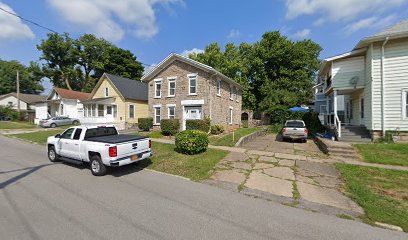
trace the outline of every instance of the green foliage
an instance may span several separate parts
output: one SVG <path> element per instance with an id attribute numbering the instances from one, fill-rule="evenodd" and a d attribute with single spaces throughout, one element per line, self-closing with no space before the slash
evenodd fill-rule
<path id="1" fill-rule="evenodd" d="M 244 128 L 248 128 L 248 120 L 241 120 L 242 126 Z"/>
<path id="2" fill-rule="evenodd" d="M 213 125 L 210 130 L 211 134 L 216 135 L 220 134 L 224 132 L 224 127 L 220 125 Z"/>
<path id="3" fill-rule="evenodd" d="M 174 135 L 178 133 L 180 128 L 180 124 L 179 119 L 162 119 L 160 123 L 161 130 L 162 134 L 167 136 L 170 135 Z"/>
<path id="4" fill-rule="evenodd" d="M 153 126 L 153 118 L 138 118 L 138 128 L 141 130 L 145 131 L 149 131 Z"/>
<path id="5" fill-rule="evenodd" d="M 11 107 L 13 106 L 0 106 L 0 115 L 3 115 L 9 117 L 13 120 L 17 120 L 19 117 L 19 113 L 15 110 Z"/>
<path id="6" fill-rule="evenodd" d="M 208 144 L 209 142 L 207 133 L 199 130 L 187 130 L 177 134 L 176 137 L 175 143 L 177 151 L 181 152 L 182 153 L 191 155 L 196 154 L 203 152 L 207 150 Z"/>
<path id="7" fill-rule="evenodd" d="M 243 43 L 236 47 L 233 43 L 228 43 L 223 52 L 217 43 L 212 43 L 205 48 L 204 53 L 190 55 L 189 57 L 203 63 L 213 67 L 227 76 L 239 83 L 244 87 L 243 94 L 243 107 L 252 110 L 260 110 L 271 116 L 273 122 L 281 122 L 279 115 L 291 107 L 300 105 L 308 101 L 312 95 L 311 89 L 315 75 L 318 70 L 320 65 L 319 54 L 322 49 L 318 44 L 310 40 L 293 41 L 284 36 L 279 31 L 274 32 L 267 32 L 263 35 L 261 40 L 252 44 Z"/>
<path id="8" fill-rule="evenodd" d="M 210 129 L 211 121 L 209 118 L 204 118 L 206 119 L 198 119 L 190 120 L 186 120 L 186 130 L 198 130 L 208 133 Z"/>
<path id="9" fill-rule="evenodd" d="M 43 88 L 41 84 L 41 77 L 36 74 L 39 68 L 34 62 L 30 62 L 30 65 L 27 67 L 19 62 L 17 61 L 5 61 L 0 59 L 0 95 L 7 94 L 7 93 L 16 92 L 16 74 L 19 70 L 20 86 L 20 92 L 30 94 L 37 94 L 43 91 Z"/>
<path id="10" fill-rule="evenodd" d="M 309 131 L 309 132 L 313 133 L 324 132 L 325 129 L 320 120 L 318 116 L 318 113 L 310 111 L 305 113 L 304 112 L 303 118 L 302 118 L 306 125 Z"/>
<path id="11" fill-rule="evenodd" d="M 131 78 L 137 80 L 142 76 L 144 68 L 141 64 L 131 52 L 120 48 L 101 38 L 97 38 L 91 34 L 85 34 L 77 39 L 72 39 L 67 32 L 62 35 L 51 33 L 47 35 L 47 39 L 41 41 L 37 48 L 41 51 L 42 55 L 40 59 L 45 61 L 41 71 L 42 75 L 50 79 L 54 86 L 81 91 L 91 91 L 103 73 L 107 72 L 121 76 Z"/>
<path id="12" fill-rule="evenodd" d="M 276 123 L 274 124 L 273 124 L 268 127 L 268 131 L 272 133 L 281 133 L 284 126 L 284 125 L 280 123 Z"/>

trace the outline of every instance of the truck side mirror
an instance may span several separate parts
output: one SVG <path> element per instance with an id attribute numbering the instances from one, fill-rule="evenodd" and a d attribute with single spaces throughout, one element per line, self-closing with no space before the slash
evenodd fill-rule
<path id="1" fill-rule="evenodd" d="M 61 136 L 61 134 L 57 134 L 56 136 L 55 134 L 55 138 L 60 138 Z"/>

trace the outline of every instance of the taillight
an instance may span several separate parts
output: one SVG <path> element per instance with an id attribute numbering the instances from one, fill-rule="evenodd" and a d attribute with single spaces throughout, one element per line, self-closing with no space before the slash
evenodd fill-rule
<path id="1" fill-rule="evenodd" d="M 117 157 L 117 147 L 115 146 L 111 147 L 109 147 L 109 157 Z"/>
<path id="2" fill-rule="evenodd" d="M 308 133 L 308 129 L 306 128 L 304 128 L 304 133 Z"/>
<path id="3" fill-rule="evenodd" d="M 149 138 L 149 148 L 151 148 L 152 144 L 152 142 Z"/>
<path id="4" fill-rule="evenodd" d="M 286 128 L 283 128 L 283 133 L 286 133 Z"/>

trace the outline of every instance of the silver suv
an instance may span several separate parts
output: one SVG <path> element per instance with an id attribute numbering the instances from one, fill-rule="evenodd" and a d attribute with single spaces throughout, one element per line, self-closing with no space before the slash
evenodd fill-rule
<path id="1" fill-rule="evenodd" d="M 39 125 L 42 127 L 49 127 L 54 128 L 58 126 L 72 125 L 76 125 L 80 124 L 80 120 L 78 119 L 66 117 L 61 116 L 59 117 L 54 117 L 49 119 L 41 120 Z"/>
<path id="2" fill-rule="evenodd" d="M 289 139 L 296 140 L 294 139 L 299 139 L 306 143 L 308 135 L 308 130 L 303 120 L 289 120 L 285 122 L 285 125 L 282 134 L 283 140 Z"/>

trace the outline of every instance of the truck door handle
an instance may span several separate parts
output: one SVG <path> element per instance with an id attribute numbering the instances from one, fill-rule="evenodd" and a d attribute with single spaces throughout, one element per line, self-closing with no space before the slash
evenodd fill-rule
<path id="1" fill-rule="evenodd" d="M 78 146 L 80 144 L 75 144 L 75 146 Z"/>

